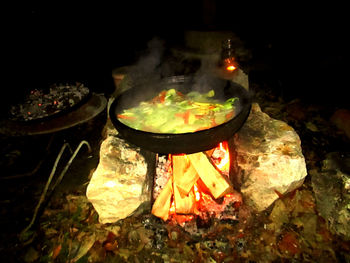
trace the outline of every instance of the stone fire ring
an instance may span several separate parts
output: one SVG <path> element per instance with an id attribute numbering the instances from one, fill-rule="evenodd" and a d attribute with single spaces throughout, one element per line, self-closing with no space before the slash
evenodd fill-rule
<path id="1" fill-rule="evenodd" d="M 103 95 L 99 94 L 93 93 L 89 100 L 84 104 L 77 109 L 66 114 L 58 117 L 40 122 L 28 122 L 28 123 L 17 121 L 7 120 L 9 119 L 0 120 L 0 133 L 9 136 L 20 136 L 37 135 L 48 134 L 56 132 L 67 129 L 86 122 L 92 119 L 102 112 L 106 108 L 107 104 L 107 100 Z"/>

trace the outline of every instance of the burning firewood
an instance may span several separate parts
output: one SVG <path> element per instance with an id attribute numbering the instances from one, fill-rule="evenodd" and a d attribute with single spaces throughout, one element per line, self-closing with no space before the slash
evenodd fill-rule
<path id="1" fill-rule="evenodd" d="M 214 200 L 234 192 L 233 188 L 227 177 L 219 170 L 218 166 L 213 163 L 210 157 L 208 157 L 208 153 L 201 152 L 193 154 L 172 155 L 172 175 L 163 189 L 155 201 L 152 209 L 152 213 L 166 221 L 171 213 L 182 214 L 195 214 L 198 212 L 196 203 L 201 200 L 195 195 L 200 195 L 197 185 L 201 185 L 200 189 L 206 191 Z"/>
<path id="2" fill-rule="evenodd" d="M 197 172 L 186 155 L 174 155 L 172 156 L 173 166 L 173 176 L 174 182 L 178 188 L 178 189 L 183 195 L 187 195 L 190 191 L 197 180 L 198 180 L 199 176 Z"/>
<path id="3" fill-rule="evenodd" d="M 193 190 L 191 191 L 186 195 L 182 195 L 179 190 L 177 186 L 174 181 L 174 196 L 175 208 L 175 212 L 181 214 L 190 214 L 194 212 L 195 204 L 195 196 Z"/>
<path id="4" fill-rule="evenodd" d="M 171 202 L 171 198 L 173 193 L 173 185 L 172 187 L 173 181 L 171 177 L 155 201 L 152 208 L 152 214 L 153 214 L 158 217 L 163 219 L 165 221 L 168 219 Z"/>
<path id="5" fill-rule="evenodd" d="M 199 176 L 211 193 L 215 199 L 222 197 L 226 194 L 234 192 L 230 183 L 214 166 L 209 159 L 205 153 L 199 152 L 200 153 L 191 154 L 187 155 L 191 163 L 197 172 Z"/>

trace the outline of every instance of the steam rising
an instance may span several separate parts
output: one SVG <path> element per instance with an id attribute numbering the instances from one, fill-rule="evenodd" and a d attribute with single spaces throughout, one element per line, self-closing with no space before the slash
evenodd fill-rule
<path id="1" fill-rule="evenodd" d="M 139 83 L 151 81 L 156 81 L 160 79 L 159 69 L 162 59 L 165 48 L 164 47 L 164 41 L 158 38 L 154 38 L 148 42 L 147 46 L 148 48 L 145 53 L 141 56 L 139 60 L 134 67 L 133 66 L 130 73 L 129 71 L 129 75 L 134 83 Z"/>
<path id="2" fill-rule="evenodd" d="M 165 41 L 157 37 L 156 37 L 148 42 L 147 49 L 128 73 L 132 84 L 135 88 L 137 85 L 137 91 L 132 99 L 134 101 L 122 102 L 129 105 L 136 101 L 142 101 L 150 97 L 149 94 L 156 94 L 166 87 L 161 87 L 160 83 L 170 77 L 186 75 L 185 76 L 191 78 L 190 87 L 190 91 L 197 91 L 201 93 L 205 93 L 214 88 L 216 94 L 216 98 L 223 101 L 227 99 L 227 97 L 224 93 L 225 86 L 227 86 L 228 82 L 213 76 L 217 65 L 219 54 L 209 57 L 193 56 L 193 53 L 187 52 L 178 52 L 174 55 L 165 48 Z"/>
<path id="3" fill-rule="evenodd" d="M 175 55 L 165 48 L 165 41 L 157 37 L 156 37 L 148 42 L 147 49 L 137 62 L 128 73 L 133 83 L 159 83 L 159 80 L 174 76 L 185 75 L 192 76 L 194 82 L 193 89 L 199 91 L 205 91 L 215 83 L 210 83 L 211 81 L 209 77 L 213 73 L 216 66 L 215 60 L 211 59 L 200 59 L 200 56 L 193 57 L 190 52 L 176 52 Z"/>

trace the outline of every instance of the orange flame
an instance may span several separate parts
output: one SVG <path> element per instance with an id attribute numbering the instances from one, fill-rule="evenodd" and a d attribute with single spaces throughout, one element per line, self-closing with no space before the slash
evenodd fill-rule
<path id="1" fill-rule="evenodd" d="M 170 207 L 169 212 L 171 215 L 176 213 L 175 207 L 175 203 L 174 200 L 173 200 Z"/>
<path id="2" fill-rule="evenodd" d="M 221 170 L 224 171 L 229 171 L 230 165 L 230 159 L 228 147 L 228 143 L 225 141 L 226 142 L 222 142 L 219 144 L 220 150 L 224 152 L 225 153 L 223 158 L 219 161 L 221 162 L 215 165 Z"/>

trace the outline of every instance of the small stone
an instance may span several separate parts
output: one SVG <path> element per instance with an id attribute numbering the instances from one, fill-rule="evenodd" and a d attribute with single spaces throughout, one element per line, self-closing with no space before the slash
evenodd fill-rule
<path id="1" fill-rule="evenodd" d="M 171 240 L 176 241 L 177 240 L 179 235 L 178 232 L 174 231 L 173 230 L 170 234 L 170 236 Z"/>

